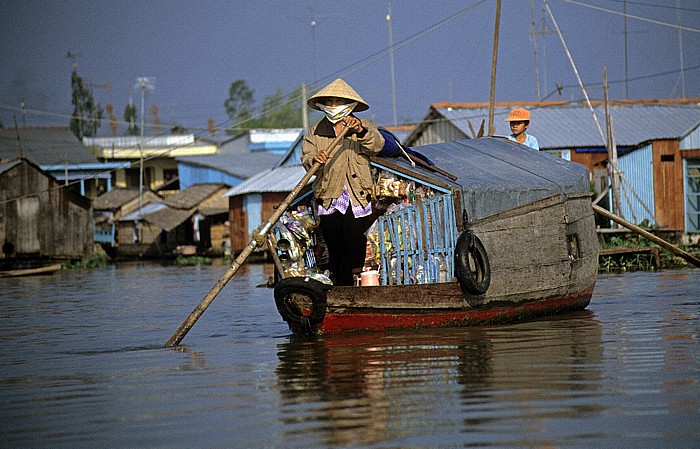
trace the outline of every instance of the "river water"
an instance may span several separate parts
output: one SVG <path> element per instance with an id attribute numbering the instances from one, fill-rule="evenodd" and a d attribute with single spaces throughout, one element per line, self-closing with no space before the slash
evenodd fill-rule
<path id="1" fill-rule="evenodd" d="M 65 270 L 49 277 L 0 278 L 0 448 L 281 448 L 338 447 L 417 448 L 695 448 L 700 447 L 700 269 L 600 275 L 591 305 L 583 312 L 521 324 L 306 339 L 293 338 L 276 311 L 270 290 L 259 286 L 272 271 L 268 265 L 245 265 L 223 290 L 176 350 L 161 347 L 224 272 L 224 266 L 178 267 L 134 262 L 95 270 Z"/>

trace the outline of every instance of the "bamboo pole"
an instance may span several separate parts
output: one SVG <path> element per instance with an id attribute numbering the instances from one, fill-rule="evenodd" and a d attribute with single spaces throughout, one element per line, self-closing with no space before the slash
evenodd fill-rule
<path id="1" fill-rule="evenodd" d="M 318 162 L 314 163 L 268 220 L 260 225 L 254 232 L 251 240 L 226 271 L 178 329 L 166 343 L 165 347 L 170 347 L 177 346 L 187 334 L 204 312 L 257 246 L 262 245 L 265 241 L 265 237 L 273 226 L 278 220 L 316 172 L 323 165 Z M 331 143 L 327 150 L 330 156 L 332 152 L 341 140 L 347 133 L 350 128 L 346 127 L 341 132 Z"/>
<path id="2" fill-rule="evenodd" d="M 594 211 L 603 216 L 627 228 L 653 242 L 682 258 L 695 266 L 700 268 L 700 259 L 699 259 L 677 247 L 666 241 L 656 236 L 633 224 L 597 205 L 592 205 Z"/>

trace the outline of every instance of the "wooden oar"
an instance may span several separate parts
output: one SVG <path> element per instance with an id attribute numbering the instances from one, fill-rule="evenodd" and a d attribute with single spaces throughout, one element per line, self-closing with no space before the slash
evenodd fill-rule
<path id="1" fill-rule="evenodd" d="M 592 206 L 595 212 L 609 219 L 614 221 L 653 242 L 675 254 L 694 265 L 700 268 L 700 259 L 699 259 L 677 247 L 662 239 L 629 222 L 599 206 L 593 204 Z"/>
<path id="2" fill-rule="evenodd" d="M 170 347 L 177 346 L 182 340 L 215 298 L 253 251 L 258 246 L 263 244 L 266 236 L 272 227 L 279 219 L 292 202 L 316 172 L 320 168 L 322 164 L 315 162 L 314 163 L 272 215 L 266 222 L 262 223 L 254 232 L 251 240 L 209 292 L 191 313 L 188 317 L 166 343 L 165 347 Z M 341 140 L 347 133 L 349 129 L 346 127 L 332 142 L 326 151 L 331 155 L 332 152 Z"/>

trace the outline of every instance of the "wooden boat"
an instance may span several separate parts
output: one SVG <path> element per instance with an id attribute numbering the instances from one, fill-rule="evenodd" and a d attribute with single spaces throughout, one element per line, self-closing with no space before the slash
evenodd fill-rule
<path id="1" fill-rule="evenodd" d="M 275 286 L 275 301 L 278 310 L 293 332 L 319 334 L 427 327 L 464 326 L 517 321 L 583 309 L 589 304 L 596 278 L 599 246 L 596 235 L 587 168 L 501 138 L 490 137 L 431 145 L 413 148 L 435 164 L 417 163 L 414 167 L 407 158 L 373 158 L 372 164 L 378 177 L 375 191 L 379 205 L 392 193 L 403 206 L 378 216 L 374 244 L 379 285 L 347 287 L 329 285 L 308 260 L 290 270 L 287 256 L 284 277 Z M 398 181 L 399 192 L 387 192 L 386 174 Z M 416 192 L 400 185 L 431 192 L 427 197 L 408 198 Z M 289 248 L 284 235 L 276 235 L 286 244 L 275 252 L 277 256 Z M 303 201 L 292 205 L 290 210 L 298 210 Z"/>
<path id="2" fill-rule="evenodd" d="M 62 268 L 61 264 L 52 264 L 52 265 L 30 268 L 19 269 L 5 270 L 0 270 L 0 277 L 16 277 L 25 276 L 44 275 L 48 275 L 53 274 L 58 271 Z"/>

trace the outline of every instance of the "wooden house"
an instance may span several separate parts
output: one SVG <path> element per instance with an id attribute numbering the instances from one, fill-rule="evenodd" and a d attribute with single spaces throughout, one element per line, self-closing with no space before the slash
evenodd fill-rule
<path id="1" fill-rule="evenodd" d="M 199 255 L 222 255 L 227 251 L 229 238 L 228 213 L 228 199 L 221 197 L 230 187 L 225 184 L 196 184 L 168 198 L 151 202 L 120 218 L 116 230 L 119 256 L 132 257 L 165 257 L 177 254 L 178 247 L 196 247 Z"/>
<path id="2" fill-rule="evenodd" d="M 77 193 L 45 172 L 37 165 L 24 158 L 17 158 L 0 162 L 0 240 L 2 247 L 0 258 L 7 260 L 27 259 L 38 260 L 79 260 L 89 257 L 93 249 L 93 233 L 91 204 L 89 199 Z"/>
<path id="3" fill-rule="evenodd" d="M 102 244 L 106 249 L 114 247 L 118 242 L 116 230 L 116 225 L 120 218 L 138 210 L 139 205 L 146 205 L 155 201 L 163 201 L 162 197 L 154 192 L 147 190 L 140 194 L 139 188 L 117 188 L 103 194 L 96 198 L 93 203 L 94 226 L 95 224 L 94 234 L 95 242 Z"/>
<path id="4" fill-rule="evenodd" d="M 122 162 L 100 162 L 82 143 L 72 132 L 68 127 L 23 127 L 18 129 L 12 128 L 0 128 L 0 160 L 18 157 L 23 157 L 37 165 L 44 171 L 60 182 L 66 184 L 77 193 L 87 197 L 93 199 L 112 188 L 112 175 L 116 170 L 123 169 L 130 164 Z"/>
<path id="5" fill-rule="evenodd" d="M 305 170 L 301 165 L 299 157 L 303 134 L 300 134 L 274 167 L 260 172 L 227 191 L 224 196 L 228 197 L 231 249 L 232 254 L 238 254 L 251 240 L 253 233 L 260 224 L 265 221 L 274 213 L 275 209 L 295 187 L 297 182 L 304 176 Z"/>

